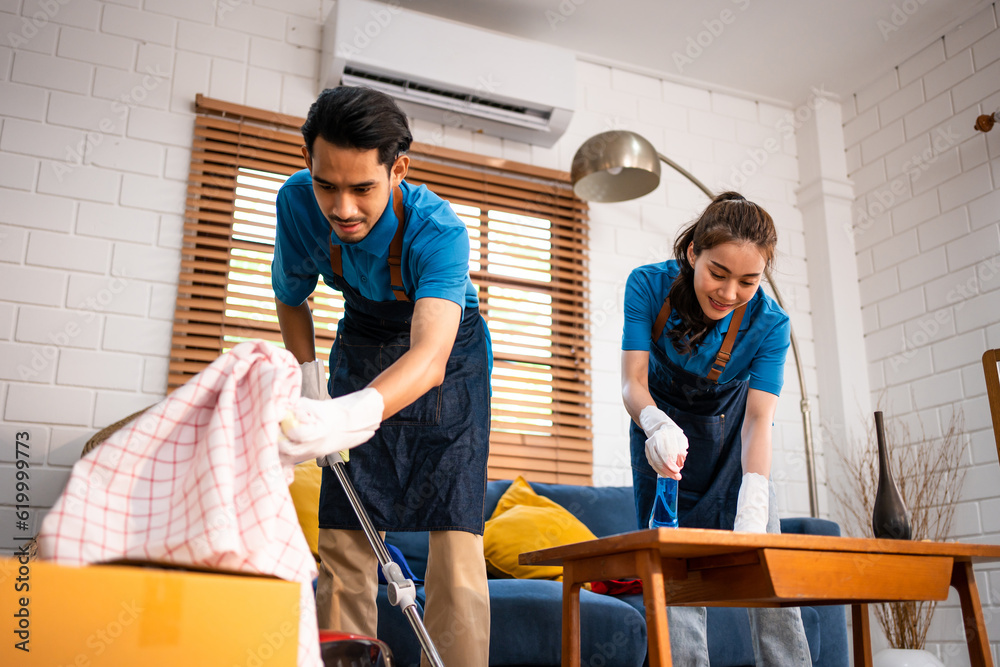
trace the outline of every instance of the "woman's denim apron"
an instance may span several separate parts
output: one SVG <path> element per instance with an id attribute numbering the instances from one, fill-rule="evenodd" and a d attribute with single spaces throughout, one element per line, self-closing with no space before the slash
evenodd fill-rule
<path id="1" fill-rule="evenodd" d="M 377 530 L 409 531 L 460 530 L 482 535 L 484 527 L 484 506 L 490 422 L 488 351 L 484 323 L 477 308 L 466 307 L 447 365 L 444 382 L 383 422 L 370 441 L 351 450 L 346 469 Z M 334 398 L 362 389 L 409 349 L 413 301 L 375 301 L 365 298 L 338 275 L 333 280 L 345 299 L 345 309 L 330 356 L 330 393 Z M 348 499 L 331 470 L 324 467 L 319 508 L 320 528 L 361 529 Z"/>
<path id="2" fill-rule="evenodd" d="M 661 349 L 654 345 L 650 351 L 649 374 L 649 391 L 658 407 L 681 427 L 688 439 L 689 447 L 678 488 L 678 516 L 681 527 L 733 529 L 739 489 L 742 478 L 741 447 L 741 432 L 747 399 L 748 381 L 732 380 L 722 385 L 687 371 L 670 361 Z M 646 434 L 633 421 L 630 426 L 631 461 L 638 527 L 646 529 L 655 495 L 656 475 L 645 458 Z"/>

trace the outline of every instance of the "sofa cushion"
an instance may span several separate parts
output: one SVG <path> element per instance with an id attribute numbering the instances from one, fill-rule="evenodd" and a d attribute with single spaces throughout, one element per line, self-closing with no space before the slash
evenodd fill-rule
<path id="1" fill-rule="evenodd" d="M 519 476 L 500 498 L 490 520 L 485 523 L 484 550 L 488 571 L 497 576 L 524 579 L 561 579 L 563 566 L 535 566 L 521 565 L 518 561 L 519 555 L 524 552 L 596 539 L 594 534 L 570 512 L 552 500 L 536 494 L 526 480 Z"/>
<path id="2" fill-rule="evenodd" d="M 568 510 L 574 515 L 599 538 L 631 531 L 636 529 L 634 499 L 631 487 L 594 487 L 578 485 L 550 484 L 533 482 L 531 486 L 538 495 L 549 498 Z M 491 515 L 499 500 L 511 481 L 488 481 L 485 506 L 486 517 Z"/>
<path id="3" fill-rule="evenodd" d="M 561 643 L 562 585 L 551 581 L 495 580 L 490 582 L 491 612 L 491 637 L 504 637 L 503 642 L 491 642 L 490 665 L 561 665 Z M 580 594 L 582 665 L 640 666 L 645 658 L 647 640 L 644 616 L 614 597 L 599 595 L 581 589 Z"/>
<path id="4" fill-rule="evenodd" d="M 491 636 L 489 665 L 494 666 L 557 666 L 561 664 L 561 624 L 562 586 L 559 582 L 540 580 L 507 580 L 489 580 L 491 608 Z M 647 640 L 644 617 L 633 608 L 614 597 L 594 594 L 584 590 L 580 594 L 581 610 L 582 664 L 610 667 L 641 667 L 645 657 Z M 379 593 L 379 637 L 388 643 L 401 667 L 416 667 L 419 662 L 419 645 L 403 614 L 389 606 L 383 585 Z M 422 586 L 417 599 L 423 603 Z"/>

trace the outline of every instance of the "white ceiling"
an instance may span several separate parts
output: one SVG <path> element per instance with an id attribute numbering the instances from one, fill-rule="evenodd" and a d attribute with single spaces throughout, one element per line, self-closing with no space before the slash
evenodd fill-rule
<path id="1" fill-rule="evenodd" d="M 979 0 L 705 0 L 701 1 L 658 0 L 395 0 L 400 6 L 500 32 L 548 43 L 602 59 L 664 74 L 795 104 L 808 98 L 812 87 L 844 96 L 851 95 L 992 3 Z M 677 57 L 688 58 L 687 48 L 699 39 L 704 46 L 700 54 L 691 46 L 692 62 L 677 63 Z"/>

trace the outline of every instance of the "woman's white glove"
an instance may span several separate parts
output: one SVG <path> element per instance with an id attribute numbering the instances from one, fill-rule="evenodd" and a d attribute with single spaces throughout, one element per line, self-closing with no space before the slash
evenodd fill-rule
<path id="1" fill-rule="evenodd" d="M 639 424 L 647 436 L 645 444 L 645 452 L 648 463 L 659 476 L 677 480 L 681 479 L 680 471 L 684 464 L 688 448 L 688 441 L 682 429 L 662 411 L 654 405 L 650 405 L 641 410 Z"/>
<path id="2" fill-rule="evenodd" d="M 313 361 L 304 363 L 300 365 L 301 375 L 301 396 L 311 399 L 320 400 L 329 398 L 325 367 L 322 360 L 318 359 Z"/>
<path id="3" fill-rule="evenodd" d="M 283 463 L 296 463 L 315 457 L 320 465 L 327 465 L 340 459 L 340 452 L 367 442 L 374 434 L 381 422 L 384 405 L 382 395 L 375 388 L 367 388 L 338 398 L 318 400 L 303 397 L 298 400 L 281 423 L 281 429 L 284 437 L 279 439 L 279 451 Z"/>
<path id="4" fill-rule="evenodd" d="M 738 496 L 737 511 L 734 528 L 735 532 L 767 533 L 767 528 L 769 505 L 769 492 L 768 479 L 757 473 L 745 473 L 743 477 Z"/>

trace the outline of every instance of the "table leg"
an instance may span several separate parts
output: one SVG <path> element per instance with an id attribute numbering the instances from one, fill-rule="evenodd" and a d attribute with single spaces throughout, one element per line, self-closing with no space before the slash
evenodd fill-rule
<path id="1" fill-rule="evenodd" d="M 636 569 L 643 583 L 643 593 L 647 626 L 649 666 L 654 667 L 671 667 L 672 663 L 670 648 L 665 596 L 665 583 L 662 568 L 662 562 L 658 549 L 636 552 Z"/>
<path id="2" fill-rule="evenodd" d="M 562 667 L 579 667 L 581 662 L 580 611 L 579 602 L 581 583 L 574 580 L 574 565 L 573 561 L 566 561 L 563 567 L 562 633 Z"/>
<path id="3" fill-rule="evenodd" d="M 959 594 L 963 616 L 965 633 L 970 655 L 970 663 L 972 667 L 993 667 L 993 663 L 977 586 L 971 562 L 967 561 L 962 562 L 955 560 L 953 567 L 951 584 Z"/>
<path id="4" fill-rule="evenodd" d="M 853 643 L 854 653 L 854 659 L 853 663 L 855 667 L 872 667 L 872 657 L 869 610 L 867 604 L 853 604 L 852 609 Z"/>

